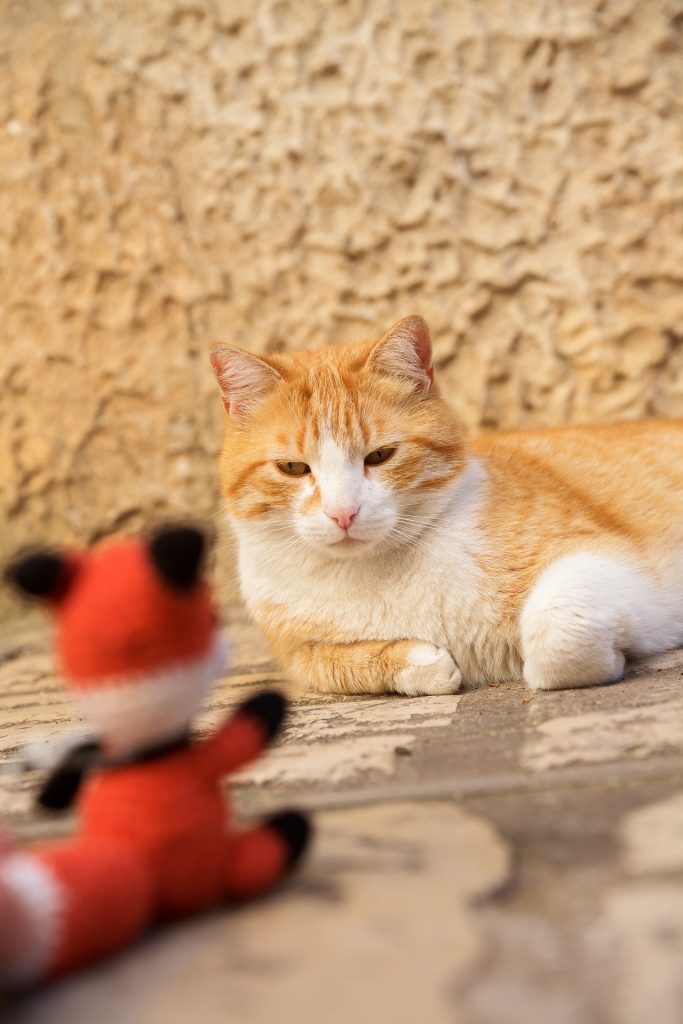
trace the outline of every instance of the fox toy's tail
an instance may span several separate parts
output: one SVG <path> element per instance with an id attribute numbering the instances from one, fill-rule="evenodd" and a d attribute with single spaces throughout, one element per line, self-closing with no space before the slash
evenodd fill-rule
<path id="1" fill-rule="evenodd" d="M 165 916 L 169 908 L 158 902 L 158 887 L 150 862 L 129 843 L 113 839 L 88 837 L 49 845 L 34 851 L 21 850 L 0 837 L 0 983 L 12 988 L 55 978 L 112 954 L 132 942 L 156 917 Z M 253 898 L 275 887 L 295 866 L 309 842 L 311 828 L 307 819 L 294 811 L 278 814 L 249 830 L 226 837 L 217 853 L 224 866 L 216 897 L 235 902 Z M 193 909 L 192 891 L 188 893 L 188 910 Z"/>
<path id="2" fill-rule="evenodd" d="M 128 845 L 110 840 L 88 839 L 51 845 L 37 852 L 6 850 L 0 861 L 0 979 L 8 986 L 29 984 L 35 981 L 58 976 L 114 952 L 134 939 L 149 922 L 152 910 L 153 882 L 144 863 Z"/>

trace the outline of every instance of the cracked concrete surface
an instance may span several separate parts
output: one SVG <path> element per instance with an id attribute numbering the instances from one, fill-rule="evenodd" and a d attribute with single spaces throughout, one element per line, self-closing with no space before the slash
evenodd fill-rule
<path id="1" fill-rule="evenodd" d="M 453 697 L 406 699 L 297 697 L 284 741 L 232 783 L 238 808 L 246 817 L 293 803 L 315 810 L 318 838 L 304 869 L 278 895 L 237 912 L 221 910 L 149 936 L 132 950 L 58 986 L 23 997 L 4 1007 L 8 1024 L 59 1024 L 76 1019 L 164 1024 L 188 1019 L 250 1024 L 365 1021 L 438 1024 L 642 1024 L 679 1024 L 683 1010 L 683 756 L 681 728 L 682 651 L 634 665 L 620 684 L 592 690 L 531 695 L 520 683 L 488 687 Z M 26 841 L 70 831 L 71 820 L 37 816 L 32 801 L 37 774 L 18 772 L 19 746 L 31 736 L 54 736 L 75 722 L 54 678 L 46 630 L 27 622 L 0 638 L 0 814 Z M 236 614 L 229 628 L 236 647 L 231 668 L 208 702 L 199 727 L 208 728 L 249 692 L 266 683 L 286 684 L 257 632 Z"/>

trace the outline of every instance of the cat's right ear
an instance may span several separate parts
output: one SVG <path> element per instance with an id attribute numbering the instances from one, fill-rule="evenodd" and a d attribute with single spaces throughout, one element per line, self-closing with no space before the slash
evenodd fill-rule
<path id="1" fill-rule="evenodd" d="M 264 360 L 250 353 L 228 345 L 218 344 L 211 349 L 210 358 L 214 372 L 218 382 L 226 412 L 234 419 L 241 419 L 247 416 L 253 409 L 281 379 L 279 373 Z"/>
<path id="2" fill-rule="evenodd" d="M 393 325 L 374 346 L 368 358 L 368 365 L 386 375 L 397 377 L 409 382 L 419 392 L 427 393 L 433 383 L 434 375 L 432 360 L 432 344 L 429 329 L 422 316 L 412 315 L 403 318 Z"/>

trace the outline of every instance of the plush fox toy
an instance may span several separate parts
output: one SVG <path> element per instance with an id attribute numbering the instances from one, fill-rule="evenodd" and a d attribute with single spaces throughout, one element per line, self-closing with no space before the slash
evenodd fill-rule
<path id="1" fill-rule="evenodd" d="M 16 561 L 7 574 L 17 588 L 48 603 L 56 618 L 58 651 L 66 681 L 96 739 L 71 751 L 46 784 L 40 798 L 45 806 L 63 808 L 75 797 L 82 778 L 90 773 L 77 802 L 81 829 L 71 840 L 22 850 L 0 835 L 0 976 L 6 984 L 24 984 L 56 977 L 123 947 L 155 921 L 195 912 L 221 899 L 236 901 L 251 898 L 275 886 L 300 858 L 309 838 L 309 821 L 297 812 L 282 813 L 247 831 L 233 831 L 219 780 L 257 756 L 278 732 L 285 714 L 285 701 L 277 692 L 265 691 L 244 703 L 219 731 L 204 741 L 190 739 L 191 718 L 224 666 L 225 655 L 208 586 L 200 576 L 205 540 L 195 528 L 181 526 L 162 530 L 148 541 L 133 539 L 110 544 L 90 553 L 35 553 Z"/>

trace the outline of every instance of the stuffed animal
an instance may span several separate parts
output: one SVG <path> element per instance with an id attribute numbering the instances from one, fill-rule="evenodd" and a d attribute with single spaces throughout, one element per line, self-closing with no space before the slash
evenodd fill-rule
<path id="1" fill-rule="evenodd" d="M 21 850 L 0 834 L 0 975 L 7 984 L 23 984 L 57 977 L 124 947 L 152 923 L 198 911 L 220 900 L 240 901 L 262 894 L 280 882 L 300 857 L 309 840 L 310 822 L 298 812 L 280 813 L 245 831 L 233 830 L 220 779 L 256 757 L 279 731 L 285 712 L 285 699 L 275 691 L 265 691 L 244 702 L 220 729 L 206 740 L 191 739 L 192 716 L 224 667 L 226 655 L 209 589 L 200 572 L 205 545 L 203 534 L 190 526 L 164 528 L 148 541 L 134 539 L 112 542 L 90 553 L 37 552 L 15 561 L 7 577 L 24 593 L 44 600 L 55 614 L 58 652 L 66 681 L 95 738 L 69 751 L 40 794 L 41 804 L 54 808 L 68 807 L 88 774 L 77 800 L 80 830 L 69 840 Z"/>

